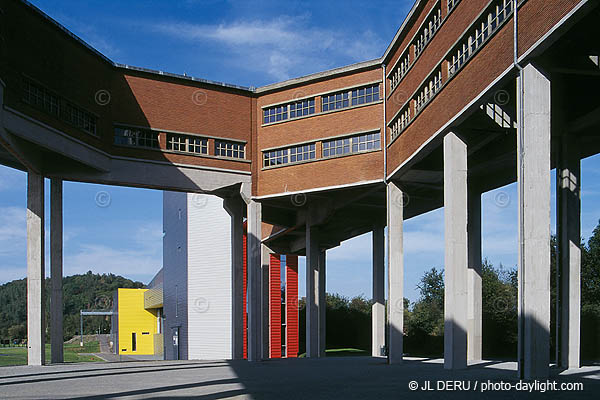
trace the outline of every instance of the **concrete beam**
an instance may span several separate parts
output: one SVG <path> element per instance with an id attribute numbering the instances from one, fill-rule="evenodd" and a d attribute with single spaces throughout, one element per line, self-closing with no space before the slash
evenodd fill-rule
<path id="1" fill-rule="evenodd" d="M 581 229 L 580 225 L 581 215 L 581 180 L 579 150 L 576 139 L 571 136 L 563 135 L 561 149 L 560 165 L 557 169 L 559 175 L 558 198 L 558 229 L 560 289 L 559 288 L 560 314 L 560 365 L 564 368 L 580 368 L 580 318 L 581 296 Z"/>
<path id="2" fill-rule="evenodd" d="M 262 223 L 261 212 L 261 204 L 251 200 L 247 207 L 247 301 L 248 307 L 247 326 L 247 353 L 248 361 L 260 361 L 262 357 L 262 318 L 261 305 L 262 294 L 261 283 L 262 279 L 261 262 L 261 240 L 262 236 L 261 227 Z"/>
<path id="3" fill-rule="evenodd" d="M 27 323 L 28 345 L 28 365 L 45 365 L 45 297 L 44 293 L 45 279 L 44 250 L 44 177 L 34 172 L 30 171 L 27 178 Z"/>
<path id="4" fill-rule="evenodd" d="M 319 357 L 326 357 L 326 250 L 322 250 L 319 255 L 318 276 L 318 304 L 319 326 Z"/>
<path id="5" fill-rule="evenodd" d="M 319 279 L 318 268 L 320 252 L 317 236 L 317 228 L 307 223 L 306 228 L 306 356 L 309 358 L 318 358 L 320 353 L 319 348 L 319 321 L 318 302 L 319 296 L 318 285 Z"/>
<path id="6" fill-rule="evenodd" d="M 388 352 L 388 361 L 390 364 L 401 363 L 403 359 L 403 324 L 404 308 L 403 285 L 404 274 L 403 253 L 403 229 L 404 195 L 401 189 L 393 182 L 389 182 L 387 186 L 387 207 L 388 245 L 388 325 L 389 329 L 387 346 Z"/>
<path id="7" fill-rule="evenodd" d="M 385 247 L 384 226 L 378 226 L 373 229 L 372 238 L 372 283 L 373 287 L 372 324 L 372 357 L 379 357 L 384 356 L 385 340 L 385 293 L 384 289 L 385 279 L 385 274 L 384 257 Z"/>
<path id="8" fill-rule="evenodd" d="M 62 286 L 63 268 L 63 182 L 59 179 L 52 179 L 51 184 L 50 209 L 51 207 L 50 224 L 50 248 L 51 270 L 51 288 L 52 290 L 50 302 L 51 334 L 51 363 L 63 363 L 63 290 Z"/>
<path id="9" fill-rule="evenodd" d="M 550 288 L 550 193 L 551 189 L 550 174 L 551 124 L 550 103 L 551 95 L 549 79 L 533 65 L 529 64 L 524 69 L 518 79 L 518 109 L 522 115 L 518 132 L 518 146 L 519 242 L 519 373 L 525 379 L 547 378 L 549 373 Z"/>
<path id="10" fill-rule="evenodd" d="M 224 200 L 224 207 L 231 217 L 231 240 L 232 262 L 232 355 L 233 359 L 243 359 L 244 318 L 243 301 L 243 220 L 244 211 L 243 208 L 245 204 L 239 196 L 234 198 L 229 198 Z"/>
<path id="11" fill-rule="evenodd" d="M 467 318 L 468 327 L 467 332 L 467 361 L 474 361 L 482 360 L 482 258 L 481 235 L 481 195 L 478 190 L 469 189 L 468 198 L 468 223 L 467 227 L 468 241 L 468 295 Z"/>
<path id="12" fill-rule="evenodd" d="M 444 368 L 449 369 L 461 369 L 467 366 L 467 272 L 468 261 L 467 234 L 467 144 L 454 133 L 450 132 L 444 138 L 443 146 L 444 156 L 444 210 L 445 232 L 445 305 L 444 346 Z"/>

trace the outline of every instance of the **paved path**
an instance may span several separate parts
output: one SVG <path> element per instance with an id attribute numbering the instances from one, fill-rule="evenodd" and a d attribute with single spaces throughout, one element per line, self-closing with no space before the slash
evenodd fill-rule
<path id="1" fill-rule="evenodd" d="M 585 389 L 577 392 L 557 391 L 542 393 L 491 391 L 481 393 L 481 385 L 492 383 L 516 384 L 516 363 L 484 362 L 461 371 L 445 371 L 440 360 L 407 360 L 401 365 L 387 365 L 384 360 L 365 357 L 348 357 L 344 358 L 274 360 L 255 363 L 243 361 L 173 361 L 67 364 L 38 367 L 21 366 L 0 368 L 0 399 L 147 399 L 197 398 L 206 400 L 219 399 L 379 399 L 422 398 L 440 400 L 448 398 L 503 399 L 528 398 L 600 398 L 600 366 L 567 371 L 559 375 L 554 371 L 551 379 L 561 383 L 583 383 Z M 409 390 L 410 381 L 415 381 L 421 386 L 429 382 L 434 390 L 440 382 L 446 386 L 458 380 L 465 386 L 470 385 L 470 391 Z"/>

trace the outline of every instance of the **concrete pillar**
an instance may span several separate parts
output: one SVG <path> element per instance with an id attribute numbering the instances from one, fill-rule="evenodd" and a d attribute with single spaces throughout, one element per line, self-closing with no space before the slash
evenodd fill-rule
<path id="1" fill-rule="evenodd" d="M 318 275 L 318 304 L 319 326 L 319 353 L 320 357 L 326 357 L 326 284 L 326 250 L 320 252 L 319 258 Z"/>
<path id="2" fill-rule="evenodd" d="M 248 306 L 247 323 L 247 355 L 248 361 L 260 361 L 262 357 L 262 313 L 261 308 L 262 304 L 262 292 L 261 283 L 262 279 L 261 248 L 261 242 L 262 234 L 261 230 L 262 216 L 262 208 L 260 203 L 251 200 L 247 207 L 247 302 Z"/>
<path id="3" fill-rule="evenodd" d="M 225 200 L 224 207 L 231 217 L 231 240 L 232 262 L 232 359 L 243 359 L 244 324 L 243 293 L 243 216 L 243 208 L 245 205 L 240 198 L 231 198 Z"/>
<path id="4" fill-rule="evenodd" d="M 550 126 L 550 80 L 530 63 L 524 69 L 517 85 L 517 108 L 519 112 L 518 144 L 519 228 L 519 368 L 520 376 L 526 379 L 546 378 L 549 373 L 550 288 L 550 148 L 551 141 Z"/>
<path id="5" fill-rule="evenodd" d="M 403 210 L 404 204 L 403 193 L 399 187 L 393 182 L 387 183 L 387 207 L 388 245 L 388 328 L 389 326 L 387 349 L 388 347 L 388 361 L 390 364 L 401 363 L 403 359 L 403 316 L 404 308 L 403 285 L 404 268 L 403 261 Z"/>
<path id="6" fill-rule="evenodd" d="M 479 191 L 470 188 L 468 195 L 468 223 L 467 227 L 468 241 L 468 295 L 467 318 L 467 360 L 470 361 L 482 360 L 482 259 L 481 236 L 481 195 Z"/>
<path id="7" fill-rule="evenodd" d="M 270 357 L 270 317 L 269 308 L 270 286 L 270 277 L 269 273 L 270 269 L 270 256 L 272 252 L 266 245 L 261 245 L 262 249 L 261 264 L 262 264 L 261 271 L 261 335 L 262 339 L 261 346 L 261 360 L 268 360 Z"/>
<path id="8" fill-rule="evenodd" d="M 467 279 L 468 275 L 467 222 L 467 144 L 454 133 L 450 132 L 444 138 L 443 146 L 444 160 L 444 210 L 445 232 L 445 301 L 444 348 L 444 368 L 449 369 L 456 369 L 467 368 Z"/>
<path id="9" fill-rule="evenodd" d="M 318 302 L 319 296 L 318 285 L 319 279 L 318 268 L 320 253 L 317 235 L 317 228 L 307 223 L 306 230 L 306 356 L 310 358 L 314 358 L 318 357 L 320 353 L 319 348 L 319 323 Z"/>
<path id="10" fill-rule="evenodd" d="M 373 255 L 372 262 L 373 274 L 372 281 L 373 287 L 372 324 L 372 357 L 379 357 L 384 355 L 385 339 L 385 302 L 384 283 L 385 279 L 384 256 L 385 247 L 384 236 L 384 226 L 378 227 L 373 229 L 372 238 L 372 247 Z"/>
<path id="11" fill-rule="evenodd" d="M 45 295 L 44 291 L 45 281 L 44 248 L 44 177 L 32 171 L 29 171 L 27 181 L 27 323 L 28 345 L 28 365 L 43 365 L 45 361 Z"/>
<path id="12" fill-rule="evenodd" d="M 580 317 L 581 295 L 581 252 L 580 245 L 581 241 L 580 224 L 581 217 L 580 194 L 581 186 L 579 149 L 575 138 L 563 135 L 562 140 L 560 166 L 556 169 L 559 176 L 558 198 L 557 205 L 559 207 L 558 230 L 560 281 L 559 297 L 560 301 L 560 364 L 562 368 L 580 368 Z"/>
<path id="13" fill-rule="evenodd" d="M 51 287 L 52 291 L 50 304 L 51 330 L 51 363 L 63 363 L 63 291 L 62 286 L 63 264 L 63 184 L 62 180 L 53 178 L 51 181 L 51 190 L 50 242 L 51 276 Z"/>

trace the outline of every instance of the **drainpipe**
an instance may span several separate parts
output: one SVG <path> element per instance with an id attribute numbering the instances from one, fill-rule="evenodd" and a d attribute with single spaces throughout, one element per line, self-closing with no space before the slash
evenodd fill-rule
<path id="1" fill-rule="evenodd" d="M 519 213 L 520 223 L 519 230 L 520 242 L 519 240 L 520 254 L 519 271 L 520 283 L 518 286 L 518 297 L 520 313 L 519 318 L 519 353 L 518 366 L 520 379 L 524 379 L 524 340 L 525 334 L 524 330 L 525 326 L 524 313 L 523 293 L 524 279 L 524 227 L 523 223 L 524 219 L 524 207 L 522 206 L 524 187 L 523 176 L 524 176 L 523 153 L 523 147 L 524 111 L 523 103 L 524 97 L 524 74 L 523 67 L 519 64 L 518 57 L 518 0 L 513 0 L 513 59 L 513 63 L 519 73 L 519 79 L 520 85 L 517 85 L 518 107 L 518 114 L 519 166 L 519 191 L 520 195 L 519 206 Z"/>
<path id="2" fill-rule="evenodd" d="M 383 97 L 383 133 L 382 131 L 383 155 L 384 172 L 383 179 L 384 183 L 387 184 L 387 132 L 386 109 L 387 93 L 386 80 L 386 76 L 385 71 L 386 65 L 382 63 L 382 75 Z"/>

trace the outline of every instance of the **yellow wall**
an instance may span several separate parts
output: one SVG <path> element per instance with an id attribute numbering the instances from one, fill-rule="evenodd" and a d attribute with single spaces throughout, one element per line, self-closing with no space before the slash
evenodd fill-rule
<path id="1" fill-rule="evenodd" d="M 154 336 L 157 332 L 157 321 L 155 312 L 144 309 L 144 292 L 148 289 L 128 289 L 118 288 L 118 331 L 119 337 L 118 341 L 120 354 L 127 354 L 150 355 L 154 354 Z M 136 332 L 136 351 L 132 351 L 132 333 Z"/>

